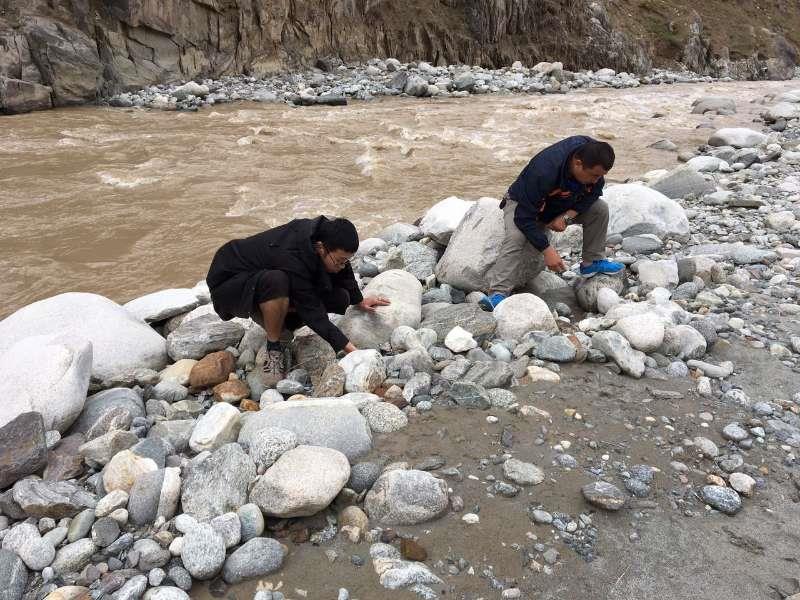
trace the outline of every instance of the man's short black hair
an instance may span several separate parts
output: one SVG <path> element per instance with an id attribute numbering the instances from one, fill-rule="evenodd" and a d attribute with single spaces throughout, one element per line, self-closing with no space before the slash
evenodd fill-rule
<path id="1" fill-rule="evenodd" d="M 573 156 L 580 159 L 584 167 L 590 169 L 601 165 L 605 171 L 609 171 L 613 167 L 615 159 L 615 154 L 611 145 L 605 142 L 591 140 L 578 148 Z"/>
<path id="2" fill-rule="evenodd" d="M 352 222 L 347 219 L 341 218 L 331 219 L 323 218 L 321 221 L 315 236 L 314 241 L 321 241 L 329 251 L 343 250 L 349 253 L 355 253 L 359 246 L 359 240 L 358 233 Z"/>

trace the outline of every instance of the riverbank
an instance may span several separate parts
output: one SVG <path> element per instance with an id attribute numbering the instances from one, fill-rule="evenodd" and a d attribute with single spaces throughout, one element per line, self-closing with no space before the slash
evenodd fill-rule
<path id="1" fill-rule="evenodd" d="M 375 58 L 364 64 L 347 65 L 329 61 L 321 62 L 318 69 L 266 78 L 242 76 L 188 82 L 182 85 L 158 85 L 136 92 L 118 94 L 105 100 L 112 106 L 121 107 L 135 106 L 165 110 L 196 110 L 200 107 L 235 101 L 284 102 L 294 106 L 341 106 L 352 100 L 370 100 L 377 97 L 395 96 L 428 97 L 464 97 L 475 94 L 562 94 L 581 89 L 612 88 L 618 89 L 633 88 L 642 85 L 669 85 L 677 83 L 709 83 L 717 80 L 709 76 L 702 76 L 689 71 L 679 72 L 657 69 L 644 76 L 616 71 L 608 68 L 575 72 L 565 70 L 561 62 L 544 62 L 528 67 L 517 61 L 510 68 L 492 69 L 464 65 L 434 66 L 426 62 L 403 63 L 391 58 L 384 60 Z"/>

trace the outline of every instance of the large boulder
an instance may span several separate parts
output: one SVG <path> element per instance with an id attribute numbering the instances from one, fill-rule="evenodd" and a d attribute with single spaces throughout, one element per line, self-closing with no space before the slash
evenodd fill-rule
<path id="1" fill-rule="evenodd" d="M 389 299 L 391 304 L 387 306 L 376 307 L 375 312 L 368 312 L 354 306 L 349 307 L 345 315 L 339 322 L 338 326 L 356 347 L 363 349 L 376 349 L 389 342 L 392 331 L 403 324 L 416 329 L 420 326 L 421 318 L 422 286 L 414 275 L 400 270 L 390 270 L 382 273 L 369 282 L 363 292 L 364 296 L 383 296 Z"/>
<path id="2" fill-rule="evenodd" d="M 313 515 L 327 507 L 342 489 L 350 477 L 350 466 L 347 457 L 340 452 L 329 448 L 301 445 L 286 452 L 259 478 L 250 495 L 250 501 L 258 506 L 268 516 L 287 518 Z"/>
<path id="3" fill-rule="evenodd" d="M 671 237 L 681 240 L 687 239 L 689 235 L 689 223 L 686 213 L 680 205 L 654 189 L 635 184 L 621 184 L 606 188 L 603 197 L 609 206 L 610 216 L 608 235 L 618 234 L 624 236 L 650 233 L 662 237 Z"/>
<path id="4" fill-rule="evenodd" d="M 157 332 L 114 302 L 96 294 L 69 292 L 39 301 L 22 308 L 0 322 L 0 353 L 6 352 L 12 345 L 25 338 L 35 335 L 64 334 L 73 340 L 88 340 L 92 346 L 92 378 L 101 382 L 132 378 L 133 371 L 142 368 L 160 370 L 167 365 L 166 342 Z"/>
<path id="5" fill-rule="evenodd" d="M 395 469 L 384 473 L 379 477 L 366 497 L 365 508 L 371 519 L 384 525 L 414 525 L 440 517 L 447 509 L 449 499 L 447 483 L 424 471 Z"/>
<path id="6" fill-rule="evenodd" d="M 233 443 L 221 447 L 207 458 L 198 463 L 192 464 L 185 477 L 181 495 L 182 510 L 200 520 L 208 520 L 229 512 L 233 512 L 246 503 L 249 485 L 256 478 L 256 466 L 239 444 Z"/>
<path id="7" fill-rule="evenodd" d="M 177 315 L 189 312 L 198 306 L 199 302 L 193 290 L 185 288 L 163 290 L 140 297 L 130 301 L 123 306 L 126 310 L 138 318 L 149 323 L 161 321 Z"/>
<path id="8" fill-rule="evenodd" d="M 68 334 L 55 335 L 38 335 L 20 340 L 0 354 L 0 396 L 3 400 L 0 404 L 0 426 L 8 423 L 24 413 L 37 412 L 42 414 L 46 430 L 56 429 L 63 433 L 75 420 L 83 409 L 89 384 L 92 366 L 92 345 L 84 339 Z"/>
<path id="9" fill-rule="evenodd" d="M 486 273 L 496 260 L 505 236 L 503 212 L 499 207 L 499 201 L 491 198 L 482 198 L 469 209 L 452 235 L 446 250 L 436 266 L 435 272 L 439 281 L 468 292 L 487 289 Z"/>
<path id="10" fill-rule="evenodd" d="M 52 108 L 52 88 L 37 83 L 0 76 L 0 114 L 15 114 Z"/>
<path id="11" fill-rule="evenodd" d="M 40 71 L 44 83 L 52 87 L 54 104 L 58 106 L 81 104 L 95 99 L 104 69 L 99 56 L 97 45 L 94 39 L 76 27 L 70 26 L 63 21 L 41 16 L 28 16 L 23 19 L 22 29 L 28 41 L 33 59 Z"/>
<path id="12" fill-rule="evenodd" d="M 715 187 L 711 181 L 706 180 L 692 161 L 686 165 L 680 166 L 656 178 L 649 183 L 649 187 L 671 199 L 680 199 L 690 195 L 700 196 L 706 193 L 714 191 Z M 715 157 L 694 157 L 701 160 L 713 159 Z M 720 161 L 716 159 L 718 169 Z"/>
<path id="13" fill-rule="evenodd" d="M 492 314 L 497 322 L 497 335 L 502 339 L 511 339 L 520 340 L 524 334 L 530 331 L 541 331 L 555 333 L 559 331 L 555 319 L 545 301 L 529 292 L 520 294 L 515 294 L 504 300 L 497 306 Z"/>
<path id="14" fill-rule="evenodd" d="M 420 228 L 425 236 L 429 237 L 441 245 L 447 245 L 453 233 L 458 227 L 466 214 L 476 202 L 463 200 L 454 196 L 451 196 L 437 203 L 428 210 L 420 222 Z"/>
<path id="15" fill-rule="evenodd" d="M 781 119 L 788 120 L 800 118 L 800 103 L 780 102 L 769 107 L 763 114 L 764 119 L 768 122 L 775 122 L 781 120 Z"/>
<path id="16" fill-rule="evenodd" d="M 724 128 L 718 130 L 709 137 L 708 144 L 711 146 L 731 146 L 735 148 L 746 148 L 759 146 L 767 141 L 767 136 L 761 133 L 748 128 Z"/>
<path id="17" fill-rule="evenodd" d="M 320 398 L 272 404 L 262 408 L 259 412 L 247 415 L 239 435 L 239 443 L 250 444 L 256 432 L 267 427 L 278 427 L 295 433 L 300 444 L 332 448 L 345 454 L 351 461 L 369 451 L 372 445 L 371 431 L 367 422 L 353 402 L 344 398 Z"/>

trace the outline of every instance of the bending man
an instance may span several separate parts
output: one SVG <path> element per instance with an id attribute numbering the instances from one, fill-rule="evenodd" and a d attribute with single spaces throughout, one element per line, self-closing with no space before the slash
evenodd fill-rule
<path id="1" fill-rule="evenodd" d="M 549 240 L 549 231 L 564 231 L 568 225 L 575 223 L 583 226 L 583 249 L 580 273 L 585 276 L 592 276 L 598 273 L 613 274 L 622 271 L 624 265 L 605 259 L 605 248 L 609 216 L 607 204 L 601 198 L 605 177 L 616 159 L 611 145 L 585 136 L 572 136 L 544 149 L 531 160 L 509 189 L 499 206 L 504 210 L 505 236 L 497 261 L 487 274 L 489 286 L 488 294 L 480 303 L 485 310 L 492 310 L 513 291 L 529 244 L 543 256 L 545 266 L 556 272 L 563 272 L 566 268 L 560 256 Z"/>
<path id="2" fill-rule="evenodd" d="M 373 311 L 375 306 L 389 305 L 388 300 L 373 297 L 363 298 L 349 262 L 359 245 L 358 232 L 349 220 L 339 218 L 331 220 L 321 216 L 314 219 L 295 219 L 286 224 L 243 239 L 233 240 L 222 246 L 214 256 L 207 278 L 215 311 L 226 321 L 235 317 L 252 318 L 266 330 L 267 350 L 262 376 L 265 385 L 271 387 L 286 376 L 287 365 L 280 337 L 284 327 L 293 330 L 305 324 L 329 343 L 335 351 L 351 352 L 357 349 L 328 318 L 328 312 L 343 314 L 349 305 L 357 305 L 364 310 Z"/>

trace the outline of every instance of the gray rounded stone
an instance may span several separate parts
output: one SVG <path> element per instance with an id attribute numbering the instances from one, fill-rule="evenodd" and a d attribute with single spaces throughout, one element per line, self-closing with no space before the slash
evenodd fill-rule
<path id="1" fill-rule="evenodd" d="M 283 546 L 277 541 L 271 538 L 256 537 L 247 542 L 231 554 L 225 562 L 223 573 L 224 580 L 229 584 L 237 584 L 247 579 L 261 577 L 278 570 L 282 565 L 285 554 Z"/>
<path id="2" fill-rule="evenodd" d="M 148 590 L 144 595 L 143 600 L 191 600 L 191 597 L 183 590 L 177 587 L 162 586 L 160 587 L 155 587 Z"/>
<path id="3" fill-rule="evenodd" d="M 180 566 L 175 566 L 170 568 L 167 574 L 168 577 L 176 586 L 185 591 L 189 591 L 192 586 L 192 579 L 190 573 L 184 568 Z"/>
<path id="4" fill-rule="evenodd" d="M 737 423 L 732 423 L 725 426 L 722 431 L 722 435 L 725 439 L 737 442 L 742 441 L 750 437 L 747 431 Z"/>
<path id="5" fill-rule="evenodd" d="M 742 502 L 740 496 L 735 490 L 726 487 L 711 485 L 707 485 L 702 488 L 702 496 L 704 501 L 715 509 L 726 514 L 731 515 L 737 514 L 742 507 Z"/>
<path id="6" fill-rule="evenodd" d="M 60 575 L 79 572 L 89 563 L 92 556 L 97 549 L 94 543 L 89 539 L 81 539 L 59 549 L 51 566 L 56 574 Z"/>
<path id="7" fill-rule="evenodd" d="M 133 546 L 134 551 L 141 553 L 137 567 L 142 571 L 149 571 L 155 568 L 165 566 L 171 558 L 170 552 L 155 541 L 151 539 L 142 539 L 135 542 Z"/>
<path id="8" fill-rule="evenodd" d="M 503 463 L 503 472 L 505 477 L 520 485 L 538 485 L 544 481 L 544 472 L 537 466 L 531 463 L 526 463 L 517 459 L 511 458 Z"/>
<path id="9" fill-rule="evenodd" d="M 92 527 L 91 534 L 93 542 L 100 548 L 104 548 L 110 545 L 119 537 L 120 531 L 119 524 L 113 519 L 109 517 L 104 517 L 97 520 Z"/>
<path id="10" fill-rule="evenodd" d="M 396 406 L 387 402 L 374 402 L 366 404 L 361 411 L 373 432 L 382 433 L 388 433 L 397 431 L 404 428 L 408 425 L 408 417 Z"/>
<path id="11" fill-rule="evenodd" d="M 386 525 L 412 525 L 432 520 L 442 515 L 448 509 L 448 487 L 445 481 L 437 478 L 427 472 L 416 470 L 391 470 L 381 475 L 366 497 L 365 508 L 371 519 Z"/>
<path id="12" fill-rule="evenodd" d="M 201 523 L 186 533 L 181 554 L 181 558 L 187 571 L 196 579 L 205 580 L 213 578 L 221 569 L 225 561 L 226 550 L 223 539 L 210 524 Z"/>
<path id="13" fill-rule="evenodd" d="M 346 487 L 359 493 L 371 489 L 375 482 L 381 474 L 381 467 L 378 463 L 370 462 L 355 463 L 351 468 L 351 474 Z"/>
<path id="14" fill-rule="evenodd" d="M 71 543 L 86 537 L 88 535 L 95 520 L 95 513 L 94 509 L 87 509 L 75 516 L 70 523 L 67 539 Z"/>
<path id="15" fill-rule="evenodd" d="M 276 427 L 267 427 L 254 433 L 250 439 L 250 443 L 249 454 L 259 470 L 267 469 L 271 466 L 286 452 L 294 448 L 298 445 L 298 440 L 297 436 L 294 432 L 284 429 Z"/>
<path id="16" fill-rule="evenodd" d="M 239 508 L 237 512 L 241 526 L 241 540 L 243 543 L 260 536 L 264 532 L 265 524 L 263 514 L 256 504 L 249 503 Z"/>

